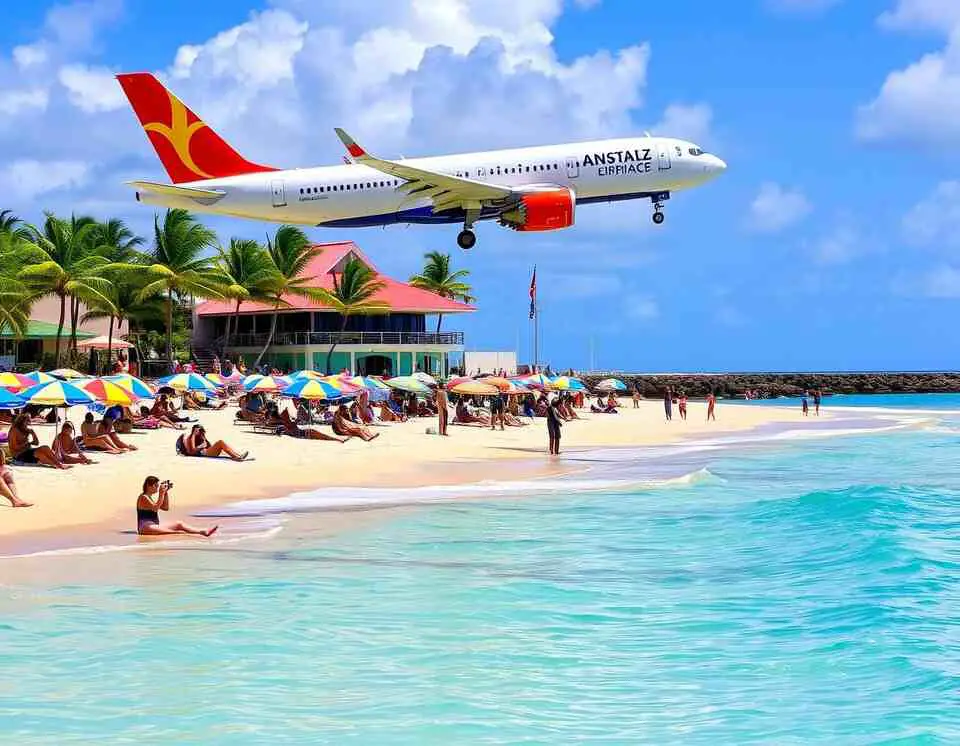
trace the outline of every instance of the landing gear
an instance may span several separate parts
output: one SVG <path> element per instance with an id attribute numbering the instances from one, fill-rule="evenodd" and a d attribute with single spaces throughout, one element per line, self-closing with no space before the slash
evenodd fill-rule
<path id="1" fill-rule="evenodd" d="M 476 235 L 473 230 L 466 228 L 457 235 L 457 242 L 459 247 L 464 250 L 469 250 L 476 244 Z"/>
<path id="2" fill-rule="evenodd" d="M 669 192 L 656 193 L 650 197 L 654 210 L 652 217 L 654 224 L 659 225 L 663 224 L 665 220 L 665 215 L 663 212 L 663 203 L 671 197 Z"/>

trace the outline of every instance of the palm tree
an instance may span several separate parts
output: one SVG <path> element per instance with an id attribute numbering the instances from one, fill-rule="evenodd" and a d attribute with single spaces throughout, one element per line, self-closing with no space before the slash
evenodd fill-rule
<path id="1" fill-rule="evenodd" d="M 341 276 L 333 275 L 333 291 L 323 289 L 319 292 L 323 303 L 335 309 L 342 317 L 340 336 L 345 330 L 350 316 L 358 314 L 383 313 L 389 311 L 389 305 L 382 301 L 373 300 L 373 296 L 385 288 L 386 284 L 380 280 L 372 269 L 356 258 L 351 258 L 344 266 Z M 336 337 L 327 355 L 326 372 L 330 373 L 332 357 L 340 337 Z"/>
<path id="2" fill-rule="evenodd" d="M 274 306 L 270 329 L 266 343 L 254 363 L 254 367 L 258 366 L 273 340 L 281 306 L 289 305 L 284 296 L 297 296 L 316 301 L 322 302 L 322 291 L 315 286 L 315 277 L 303 275 L 312 260 L 321 254 L 322 248 L 312 244 L 302 230 L 293 226 L 284 225 L 278 229 L 272 241 L 268 236 L 267 250 L 272 278 L 265 284 L 264 289 Z"/>
<path id="3" fill-rule="evenodd" d="M 16 338 L 22 338 L 26 333 L 32 304 L 36 298 L 17 277 L 19 270 L 22 266 L 23 246 L 26 241 L 15 231 L 8 231 L 0 226 L 0 330 L 8 331 Z M 5 212 L 0 214 L 1 219 Z"/>
<path id="4" fill-rule="evenodd" d="M 43 230 L 34 229 L 34 243 L 25 242 L 21 244 L 21 255 L 26 266 L 17 273 L 29 291 L 39 295 L 53 294 L 60 299 L 60 311 L 55 350 L 56 359 L 59 366 L 62 337 L 68 299 L 71 311 L 71 336 L 75 348 L 77 316 L 80 302 L 90 305 L 109 304 L 110 280 L 103 274 L 110 261 L 91 250 L 96 224 L 91 218 L 71 216 L 70 220 L 61 219 L 47 212 Z"/>
<path id="5" fill-rule="evenodd" d="M 134 234 L 122 220 L 114 218 L 97 224 L 93 240 L 96 246 L 96 253 L 108 260 L 107 275 L 112 281 L 110 296 L 111 304 L 95 303 L 84 316 L 82 321 L 100 318 L 109 318 L 108 346 L 106 359 L 110 360 L 112 354 L 114 323 L 120 329 L 130 310 L 130 306 L 135 300 L 134 292 L 138 292 L 144 283 L 134 273 L 113 268 L 131 263 L 141 258 L 137 248 L 144 242 L 142 238 Z M 123 310 L 118 305 L 118 301 L 125 304 Z"/>
<path id="6" fill-rule="evenodd" d="M 432 292 L 442 297 L 467 302 L 472 301 L 471 286 L 464 281 L 470 274 L 469 270 L 462 269 L 451 273 L 450 269 L 451 255 L 433 251 L 423 255 L 426 261 L 422 273 L 410 277 L 409 284 L 415 287 Z M 443 314 L 438 314 L 437 333 L 440 332 Z"/>
<path id="7" fill-rule="evenodd" d="M 109 323 L 107 361 L 111 359 L 112 353 L 114 328 L 121 329 L 124 322 L 128 322 L 128 333 L 133 331 L 134 322 L 159 321 L 165 318 L 165 309 L 158 297 L 150 298 L 145 301 L 141 299 L 142 290 L 146 279 L 142 271 L 138 273 L 134 271 L 116 271 L 112 273 L 112 285 L 109 304 L 94 304 L 82 317 L 83 323 L 96 319 L 108 319 Z"/>
<path id="8" fill-rule="evenodd" d="M 0 210 L 0 233 L 15 235 L 28 241 L 32 236 L 30 228 L 25 222 L 8 209 Z"/>
<path id="9" fill-rule="evenodd" d="M 236 301 L 234 316 L 234 335 L 239 327 L 239 315 L 242 301 L 270 301 L 270 290 L 276 283 L 276 273 L 272 259 L 260 244 L 254 240 L 232 238 L 227 249 L 220 248 L 217 266 L 229 279 L 223 295 Z M 221 354 L 231 344 L 231 317 L 228 317 Z"/>
<path id="10" fill-rule="evenodd" d="M 204 251 L 213 246 L 215 241 L 215 232 L 200 224 L 187 210 L 179 209 L 167 209 L 161 224 L 159 215 L 154 218 L 154 245 L 147 258 L 147 265 L 140 270 L 148 277 L 138 296 L 141 302 L 161 296 L 166 300 L 166 355 L 168 363 L 172 361 L 173 312 L 175 296 L 193 295 L 211 299 L 222 298 L 227 279 L 214 265 L 212 258 L 204 255 Z"/>

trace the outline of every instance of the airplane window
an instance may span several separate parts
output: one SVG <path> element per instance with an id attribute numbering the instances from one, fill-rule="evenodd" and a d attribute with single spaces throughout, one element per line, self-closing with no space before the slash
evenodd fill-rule
<path id="1" fill-rule="evenodd" d="M 530 172 L 530 168 L 528 165 L 526 168 L 526 172 L 528 173 Z"/>
<path id="2" fill-rule="evenodd" d="M 682 154 L 682 150 L 679 146 L 675 146 L 676 155 L 679 157 L 682 157 L 683 153 Z"/>
<path id="3" fill-rule="evenodd" d="M 694 156 L 698 156 L 703 155 L 704 151 L 703 151 L 698 147 L 693 147 L 689 149 L 689 153 Z"/>

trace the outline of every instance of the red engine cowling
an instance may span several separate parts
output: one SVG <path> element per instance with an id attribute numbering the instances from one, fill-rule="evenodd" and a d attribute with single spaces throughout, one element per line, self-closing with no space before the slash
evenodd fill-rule
<path id="1" fill-rule="evenodd" d="M 517 205 L 503 212 L 498 221 L 503 225 L 519 231 L 544 231 L 562 229 L 574 224 L 575 196 L 571 189 L 564 188 L 531 192 L 522 197 Z"/>

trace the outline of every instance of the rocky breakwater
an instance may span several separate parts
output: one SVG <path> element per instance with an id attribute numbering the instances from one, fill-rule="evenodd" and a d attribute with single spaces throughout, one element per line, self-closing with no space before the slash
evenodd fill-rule
<path id="1" fill-rule="evenodd" d="M 584 382 L 591 387 L 604 378 L 615 376 L 624 381 L 631 389 L 638 387 L 642 395 L 649 398 L 661 397 L 665 388 L 669 386 L 675 391 L 682 391 L 691 397 L 703 397 L 712 391 L 720 398 L 743 398 L 746 391 L 752 391 L 757 398 L 770 398 L 798 396 L 804 392 L 820 388 L 826 396 L 834 393 L 855 394 L 960 393 L 960 372 L 899 373 L 893 372 L 858 373 L 729 373 L 707 374 L 637 374 L 611 373 L 583 376 Z"/>

